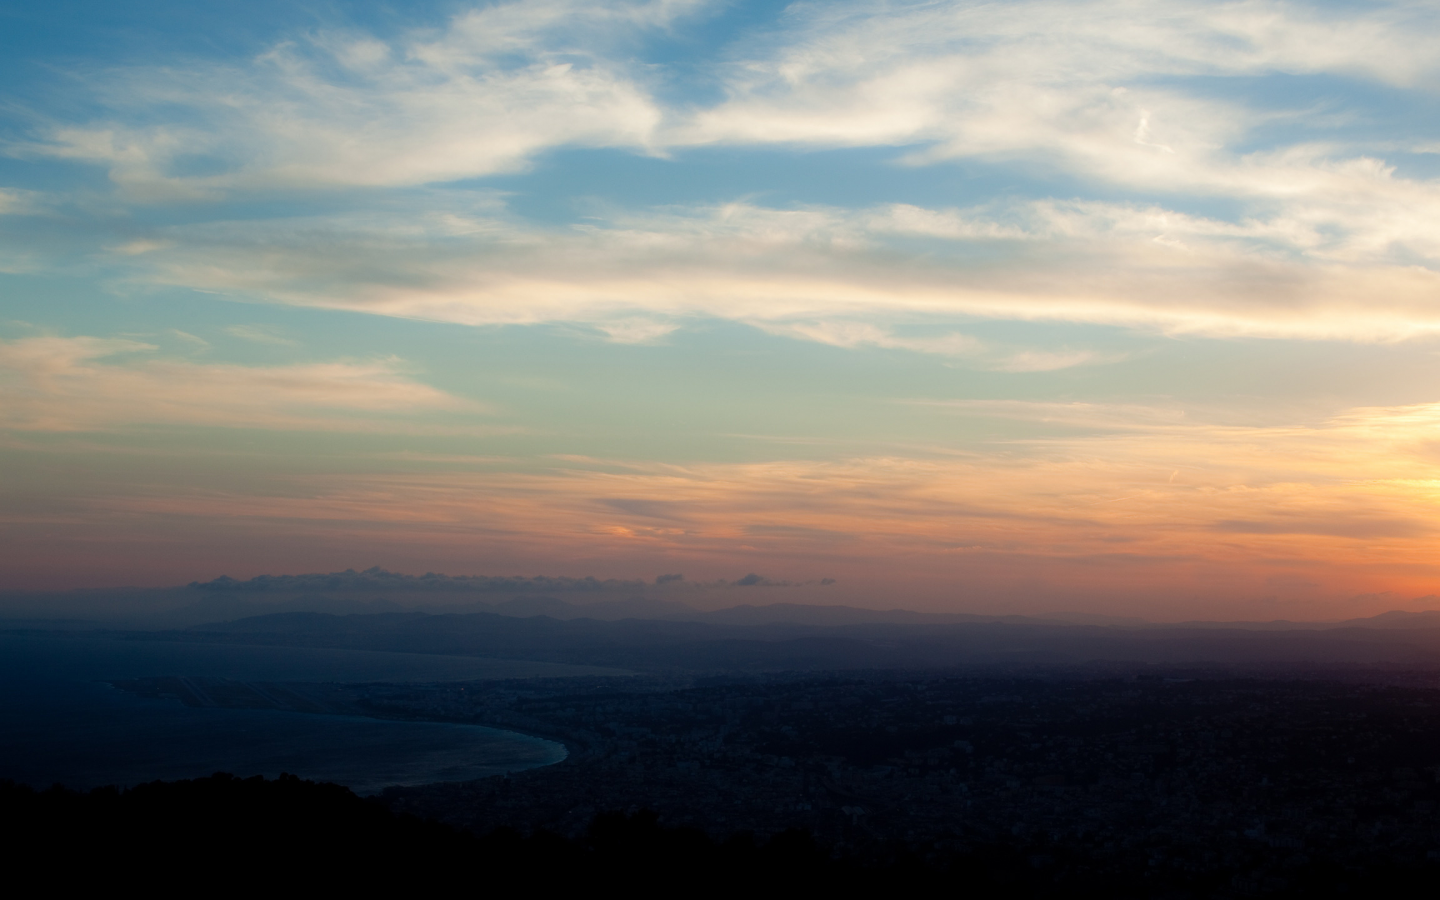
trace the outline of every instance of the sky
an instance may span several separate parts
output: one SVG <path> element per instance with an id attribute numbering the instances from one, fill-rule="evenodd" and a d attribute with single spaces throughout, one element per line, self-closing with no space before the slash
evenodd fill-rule
<path id="1" fill-rule="evenodd" d="M 714 2 L 710 0 L 200 4 L 0 0 L 0 589 L 66 589 L 380 567 L 411 573 L 729 579 L 754 571 L 776 581 L 836 581 L 811 599 L 866 606 L 989 613 L 1095 612 L 1152 618 L 1333 618 L 1440 606 L 1440 3 L 1430 2 Z"/>

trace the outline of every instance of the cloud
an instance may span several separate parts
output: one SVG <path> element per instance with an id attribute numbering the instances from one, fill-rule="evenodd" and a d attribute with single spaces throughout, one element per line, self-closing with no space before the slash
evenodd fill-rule
<path id="1" fill-rule="evenodd" d="M 253 342 L 272 345 L 289 347 L 298 346 L 298 342 L 283 336 L 274 326 L 264 325 L 232 325 L 225 328 L 226 333 L 234 337 Z"/>
<path id="2" fill-rule="evenodd" d="M 122 477 L 97 490 L 92 480 L 48 496 L 42 508 L 7 506 L 4 525 L 20 537 L 37 533 L 34 523 L 64 520 L 73 533 L 112 534 L 117 515 L 132 533 L 163 537 L 167 548 L 202 522 L 207 550 L 231 536 L 338 555 L 376 554 L 494 566 L 556 564 L 614 575 L 648 569 L 716 574 L 822 572 L 839 580 L 855 601 L 894 593 L 983 607 L 1012 596 L 1022 603 L 1141 601 L 1159 615 L 1200 596 L 1209 607 L 1273 591 L 1276 578 L 1298 573 L 1316 584 L 1316 604 L 1389 589 L 1404 597 L 1431 593 L 1440 568 L 1434 552 L 1440 479 L 1430 447 L 1440 432 L 1440 405 L 1353 409 L 1325 418 L 1282 425 L 1235 425 L 1230 418 L 1166 407 L 1035 404 L 1027 413 L 1045 421 L 1064 414 L 1098 427 L 1034 439 L 973 442 L 965 451 L 676 464 L 624 459 L 456 459 L 444 467 L 403 467 L 393 455 L 356 456 L 344 471 L 248 472 L 243 479 Z M 122 342 L 81 347 L 87 358 L 106 351 L 143 358 L 147 351 Z M 1024 404 L 1014 403 L 1007 414 L 1025 416 Z"/>
<path id="3" fill-rule="evenodd" d="M 599 501 L 604 506 L 631 516 L 676 521 L 683 520 L 686 510 L 683 504 L 670 503 L 662 500 L 623 498 L 604 498 Z"/>
<path id="4" fill-rule="evenodd" d="M 128 256 L 136 256 L 160 250 L 167 249 L 174 246 L 173 242 L 144 239 L 136 239 L 108 248 L 112 252 Z"/>
<path id="5" fill-rule="evenodd" d="M 324 32 L 296 36 L 241 64 L 196 64 L 105 73 L 93 86 L 114 112 L 113 120 L 84 124 L 53 124 L 40 139 L 13 148 L 13 152 L 107 165 L 113 180 L 131 199 L 150 202 L 215 198 L 237 190 L 416 185 L 515 171 L 539 151 L 556 146 L 624 147 L 647 153 L 662 114 L 642 84 L 644 68 L 624 60 L 624 48 L 639 34 L 665 28 L 700 4 L 678 0 L 609 3 L 537 0 L 488 5 L 459 13 L 439 32 L 419 31 L 385 40 L 361 33 Z"/>
<path id="6" fill-rule="evenodd" d="M 407 377 L 397 360 L 319 363 L 269 367 L 254 367 L 148 358 L 156 346 L 130 340 L 89 337 L 34 337 L 0 343 L 0 427 L 21 431 L 62 432 L 123 430 L 148 425 L 231 427 L 303 430 L 381 430 L 407 427 L 405 416 L 426 412 L 483 413 L 483 406 L 449 395 Z"/>
<path id="7" fill-rule="evenodd" d="M 963 457 L 885 457 L 678 465 L 597 461 L 438 473 L 353 473 L 313 476 L 254 494 L 209 490 L 96 501 L 107 511 L 139 516 L 193 516 L 302 524 L 344 542 L 341 532 L 428 547 L 473 547 L 476 537 L 513 558 L 593 560 L 691 560 L 685 565 L 823 566 L 852 584 L 900 576 L 908 586 L 962 582 L 970 594 L 1024 588 L 1033 597 L 1097 591 L 1168 596 L 1188 590 L 1212 597 L 1265 588 L 1278 571 L 1303 570 L 1326 594 L 1381 587 L 1416 595 L 1440 573 L 1432 553 L 1440 485 L 1420 446 L 1440 425 L 1435 406 L 1359 411 L 1294 427 L 1246 427 L 1175 421 L 1162 411 L 1148 417 L 1150 427 L 975 448 Z M 683 522 L 683 528 L 638 524 L 635 518 Z"/>
<path id="8" fill-rule="evenodd" d="M 752 572 L 732 583 L 736 586 L 746 587 L 755 586 L 767 586 L 788 585 L 788 582 L 776 582 Z"/>
<path id="9" fill-rule="evenodd" d="M 1178 0 L 1037 1 L 1003 3 L 886 3 L 806 4 L 793 7 L 784 30 L 745 49 L 725 72 L 726 101 L 698 112 L 677 140 L 735 143 L 787 143 L 858 146 L 923 144 L 914 161 L 1021 154 L 1126 183 L 1183 182 L 1216 177 L 1217 152 L 1267 115 L 1190 89 L 1186 79 L 1327 73 L 1408 88 L 1423 87 L 1439 66 L 1419 36 L 1440 30 L 1434 8 L 1408 3 L 1328 6 L 1274 2 L 1189 3 Z"/>
<path id="10" fill-rule="evenodd" d="M 794 4 L 777 21 L 680 65 L 646 55 L 704 25 L 707 3 L 531 0 L 462 11 L 439 29 L 387 35 L 332 31 L 292 35 L 250 61 L 129 69 L 90 77 L 106 114 L 91 122 L 55 121 L 10 151 L 106 166 L 124 204 L 347 191 L 354 213 L 185 224 L 114 242 L 110 261 L 135 285 L 177 285 L 259 300 L 470 324 L 575 322 L 622 343 L 654 343 L 693 317 L 729 319 L 805 340 L 943 354 L 998 371 L 1042 371 L 1108 361 L 1086 347 L 984 347 L 957 328 L 919 338 L 900 326 L 982 319 L 1100 323 L 1176 334 L 1392 341 L 1440 331 L 1440 184 L 1404 173 L 1377 152 L 1429 144 L 1378 119 L 1342 90 L 1325 110 L 1243 87 L 1320 75 L 1343 88 L 1380 85 L 1402 104 L 1434 93 L 1440 20 L 1432 4 L 1191 3 L 1174 0 Z M 719 145 L 756 148 L 893 147 L 906 166 L 941 166 L 963 159 L 1020 187 L 965 209 L 901 204 L 767 208 L 753 202 L 622 210 L 564 227 L 538 226 L 507 212 L 501 195 L 413 188 L 519 170 L 552 147 L 612 148 L 684 161 L 687 148 Z"/>
<path id="11" fill-rule="evenodd" d="M 1124 357 L 1118 355 L 1086 350 L 1062 350 L 1058 351 L 1038 350 L 1021 350 L 1009 354 L 992 365 L 995 370 L 1009 372 L 1047 372 L 1079 366 L 1116 362 Z"/>
<path id="12" fill-rule="evenodd" d="M 833 346 L 846 347 L 872 346 L 889 349 L 898 349 L 958 356 L 974 356 L 984 351 L 984 344 L 976 338 L 956 332 L 931 337 L 908 337 L 897 335 L 890 329 L 870 323 L 851 321 L 818 321 L 814 322 L 788 322 L 771 324 L 767 330 L 776 333 L 808 339 Z"/>
<path id="13" fill-rule="evenodd" d="M 38 192 L 12 188 L 0 188 L 0 216 L 11 215 L 33 215 L 43 208 L 43 196 Z"/>
<path id="14" fill-rule="evenodd" d="M 1270 534 L 1323 535 L 1364 539 L 1425 536 L 1432 534 L 1432 529 L 1419 520 L 1393 520 L 1346 517 L 1341 519 L 1296 520 L 1223 520 L 1215 523 L 1213 527 L 1220 532 L 1251 535 Z"/>
<path id="15" fill-rule="evenodd" d="M 211 346 L 209 342 L 199 336 L 177 329 L 172 328 L 166 330 L 166 334 L 182 342 L 194 351 L 202 351 L 209 350 Z"/>
<path id="16" fill-rule="evenodd" d="M 959 331 L 916 338 L 892 327 L 901 323 L 948 323 L 963 318 L 1088 322 L 1181 333 L 1318 339 L 1393 340 L 1440 331 L 1440 272 L 1414 264 L 1414 252 L 1440 253 L 1440 192 L 1414 187 L 1405 216 L 1318 220 L 1305 228 L 1292 219 L 1229 223 L 1147 206 L 1092 202 L 1027 201 L 969 210 L 926 210 L 914 207 L 772 209 L 740 203 L 698 208 L 638 211 L 572 228 L 537 228 L 496 215 L 464 214 L 473 227 L 456 235 L 443 201 L 425 197 L 403 221 L 350 214 L 275 221 L 214 223 L 159 229 L 166 246 L 135 257 L 119 257 L 134 283 L 175 285 L 259 300 L 468 324 L 589 323 L 621 342 L 652 342 L 693 317 L 723 318 L 838 346 L 877 346 L 972 357 L 992 356 L 992 367 L 1026 372 L 1106 360 L 1082 348 L 1016 348 L 1007 358 Z M 915 246 L 896 220 L 929 224 L 924 246 Z"/>
<path id="17" fill-rule="evenodd" d="M 1006 372 L 1044 372 L 1080 366 L 1117 362 L 1122 356 L 1086 350 L 1061 350 L 1017 349 L 985 342 L 970 335 L 955 331 L 919 336 L 897 334 L 894 329 L 869 322 L 822 320 L 787 322 L 759 322 L 759 326 L 769 333 L 819 342 L 833 346 L 848 348 L 868 346 L 950 356 L 964 360 L 967 367 Z"/>
<path id="18" fill-rule="evenodd" d="M 1141 432 L 1195 425 L 1184 409 L 1136 404 L 1098 403 L 1081 401 L 1057 402 L 993 399 L 978 400 L 905 400 L 906 404 L 936 408 L 979 417 L 992 417 L 1110 431 Z"/>
<path id="19" fill-rule="evenodd" d="M 95 76 L 95 89 L 114 115 L 91 124 L 53 123 L 43 138 L 11 149 L 110 166 L 112 179 L 137 199 L 206 198 L 237 190 L 427 184 L 517 170 L 542 151 L 557 146 L 612 147 L 653 154 L 706 144 L 909 147 L 916 165 L 961 157 L 1031 161 L 1136 188 L 1286 198 L 1325 178 L 1325 166 L 1291 153 L 1239 152 L 1252 130 L 1296 113 L 1255 108 L 1207 89 L 1216 79 L 1321 74 L 1379 82 L 1400 90 L 1424 90 L 1440 69 L 1426 45 L 1440 33 L 1440 17 L 1426 4 L 1309 5 L 1278 2 L 1192 3 L 1177 0 L 794 4 L 771 30 L 753 30 L 718 55 L 687 66 L 644 62 L 644 42 L 702 22 L 709 3 L 534 0 L 490 5 L 459 13 L 442 29 L 389 36 L 335 32 L 295 35 L 245 63 L 137 68 Z M 707 104 L 687 95 L 701 83 L 719 86 L 724 99 Z"/>
<path id="20" fill-rule="evenodd" d="M 217 593 L 253 594 L 322 592 L 339 590 L 381 593 L 402 592 L 415 594 L 520 593 L 634 591 L 646 587 L 644 582 L 585 577 L 505 576 L 453 576 L 432 572 L 417 576 L 394 572 L 376 566 L 357 573 L 353 568 L 340 572 L 293 575 L 261 575 L 243 581 L 223 576 L 204 582 L 190 582 L 189 589 Z"/>
<path id="21" fill-rule="evenodd" d="M 629 317 L 595 323 L 595 327 L 604 333 L 611 342 L 623 344 L 644 344 L 657 342 L 680 328 L 679 323 L 658 321 L 641 317 Z"/>

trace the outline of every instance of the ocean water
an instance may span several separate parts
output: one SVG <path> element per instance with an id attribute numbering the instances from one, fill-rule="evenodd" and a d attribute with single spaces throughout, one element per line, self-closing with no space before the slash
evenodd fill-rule
<path id="1" fill-rule="evenodd" d="M 87 635 L 0 634 L 0 777 L 41 787 L 57 783 L 84 789 L 110 784 L 127 786 L 152 780 L 201 777 L 221 770 L 242 776 L 287 773 L 346 785 L 360 793 L 374 793 L 389 785 L 465 780 L 556 763 L 565 757 L 563 745 L 543 739 L 487 727 L 440 723 L 403 722 L 279 711 L 187 707 L 175 700 L 146 698 L 111 687 L 107 680 L 172 675 L 263 681 L 350 682 L 439 681 L 609 673 L 597 668 L 516 661 L 379 652 L 134 641 Z"/>

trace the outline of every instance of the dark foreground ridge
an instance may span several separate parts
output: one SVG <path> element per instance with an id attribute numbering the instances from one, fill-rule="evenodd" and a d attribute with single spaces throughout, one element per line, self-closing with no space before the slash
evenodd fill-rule
<path id="1" fill-rule="evenodd" d="M 148 783 L 123 791 L 104 787 L 84 794 L 57 786 L 42 791 L 0 780 L 0 837 L 8 860 L 61 881 L 74 879 L 118 885 L 144 882 L 222 886 L 267 879 L 290 869 L 310 870 L 315 877 L 345 880 L 349 873 L 400 874 L 399 861 L 422 872 L 426 866 L 444 865 L 475 842 L 452 828 L 393 813 L 376 803 L 363 800 L 340 785 L 314 783 L 283 775 L 275 781 L 218 774 L 202 780 Z"/>
<path id="2" fill-rule="evenodd" d="M 903 855 L 879 867 L 831 857 L 804 832 L 785 832 L 760 843 L 746 833 L 718 842 L 699 829 L 662 827 L 652 812 L 598 814 L 583 834 L 569 839 L 542 831 L 526 835 L 500 828 L 482 836 L 390 811 L 380 801 L 361 799 L 343 787 L 283 775 L 274 781 L 219 773 L 205 779 L 148 783 L 122 792 L 108 787 L 81 794 L 58 786 L 42 791 L 0 780 L 0 836 L 8 857 L 61 883 L 225 888 L 292 886 L 405 890 L 487 886 L 547 896 L 547 891 L 617 889 L 652 897 L 662 892 L 714 897 L 757 885 L 780 890 L 925 885 L 944 875 Z"/>
<path id="3" fill-rule="evenodd" d="M 239 884 L 275 884 L 278 879 L 330 886 L 422 886 L 429 883 L 525 884 L 527 892 L 612 884 L 637 888 L 689 885 L 688 893 L 747 882 L 799 880 L 820 885 L 866 874 L 847 862 L 829 859 L 804 833 L 787 833 L 760 844 L 744 834 L 718 844 L 699 830 L 660 827 L 653 813 L 598 815 L 582 837 L 567 839 L 543 832 L 523 836 L 504 828 L 482 836 L 390 811 L 380 801 L 359 798 L 345 788 L 284 775 L 275 780 L 218 773 L 210 778 L 145 784 L 122 792 L 108 787 L 81 794 L 58 786 L 43 791 L 0 781 L 0 836 L 9 858 L 63 879 L 92 879 L 116 886 L 135 881 L 224 888 Z M 906 876 L 902 868 L 892 867 L 884 875 Z"/>
<path id="4" fill-rule="evenodd" d="M 1303 897 L 1411 895 L 1433 875 L 1435 866 L 1380 860 L 1365 868 L 1318 861 L 1296 868 L 1284 879 L 1267 878 L 1261 866 L 1242 867 L 1227 880 L 1158 878 L 1144 866 L 1099 865 L 1062 845 L 1040 854 L 1023 842 L 1003 842 L 926 861 L 899 844 L 867 859 L 839 856 L 800 830 L 785 831 L 761 842 L 744 832 L 717 841 L 701 829 L 663 826 L 653 812 L 599 814 L 580 837 L 567 838 L 542 831 L 524 836 L 505 828 L 480 836 L 391 811 L 377 801 L 360 799 L 343 787 L 283 775 L 274 781 L 217 774 L 207 779 L 150 783 L 122 792 L 109 787 L 82 794 L 57 786 L 44 791 L 0 781 L 0 835 L 9 857 L 59 883 L 224 889 L 278 886 L 335 889 L 452 889 L 477 882 L 533 892 L 622 890 L 641 895 L 731 896 L 737 890 L 832 892 L 938 890 L 970 897 Z"/>

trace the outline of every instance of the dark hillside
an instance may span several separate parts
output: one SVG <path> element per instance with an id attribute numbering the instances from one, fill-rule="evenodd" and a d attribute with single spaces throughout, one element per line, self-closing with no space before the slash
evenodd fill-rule
<path id="1" fill-rule="evenodd" d="M 582 838 L 566 839 L 544 833 L 523 836 L 503 829 L 481 837 L 447 826 L 393 813 L 377 800 L 362 800 L 343 787 L 284 776 L 272 781 L 218 774 L 206 779 L 145 784 L 123 792 L 108 788 L 80 794 L 57 786 L 42 792 L 0 781 L 0 837 L 11 864 L 47 878 L 50 886 L 139 887 L 206 893 L 245 889 L 404 891 L 463 889 L 466 894 L 502 890 L 546 895 L 547 891 L 621 887 L 650 896 L 661 890 L 706 896 L 747 885 L 834 887 L 870 876 L 897 879 L 929 877 L 927 870 L 876 869 L 869 872 L 831 858 L 802 833 L 785 833 L 761 845 L 743 835 L 720 844 L 698 830 L 661 827 L 652 813 L 599 815 Z"/>
<path id="2" fill-rule="evenodd" d="M 56 787 L 41 792 L 0 781 L 0 835 L 13 877 L 24 873 L 33 893 L 69 890 L 220 894 L 236 892 L 432 892 L 553 894 L 558 891 L 663 896 L 730 897 L 743 890 L 776 894 L 937 893 L 976 898 L 1166 898 L 1418 896 L 1418 885 L 1433 880 L 1435 865 L 1376 858 L 1375 865 L 1339 867 L 1322 860 L 1291 865 L 1283 879 L 1265 877 L 1274 866 L 1260 858 L 1241 861 L 1221 878 L 1154 873 L 1141 857 L 1127 865 L 1101 864 L 1063 843 L 1014 840 L 927 862 L 899 842 L 864 859 L 838 858 L 803 831 L 782 832 L 761 844 L 745 832 L 720 840 L 698 829 L 667 827 L 651 812 L 599 814 L 582 837 L 568 839 L 543 832 L 526 835 L 500 829 L 483 836 L 393 813 L 376 801 L 359 799 L 344 788 L 282 776 L 275 781 L 218 774 L 202 780 L 149 783 L 124 792 L 102 789 L 85 794 Z"/>
<path id="3" fill-rule="evenodd" d="M 134 637 L 481 656 L 618 667 L 632 670 L 710 672 L 908 668 L 1008 664 L 1075 664 L 1096 661 L 1249 666 L 1287 664 L 1440 666 L 1440 629 L 1420 627 L 1271 630 L 1171 627 L 1138 628 L 1091 624 L 986 622 L 909 624 L 881 622 L 821 626 L 779 621 L 747 625 L 653 619 L 598 620 L 585 618 L 518 617 L 487 613 L 430 615 L 421 612 L 338 615 L 296 611 L 198 626 L 182 631 L 131 633 Z"/>

